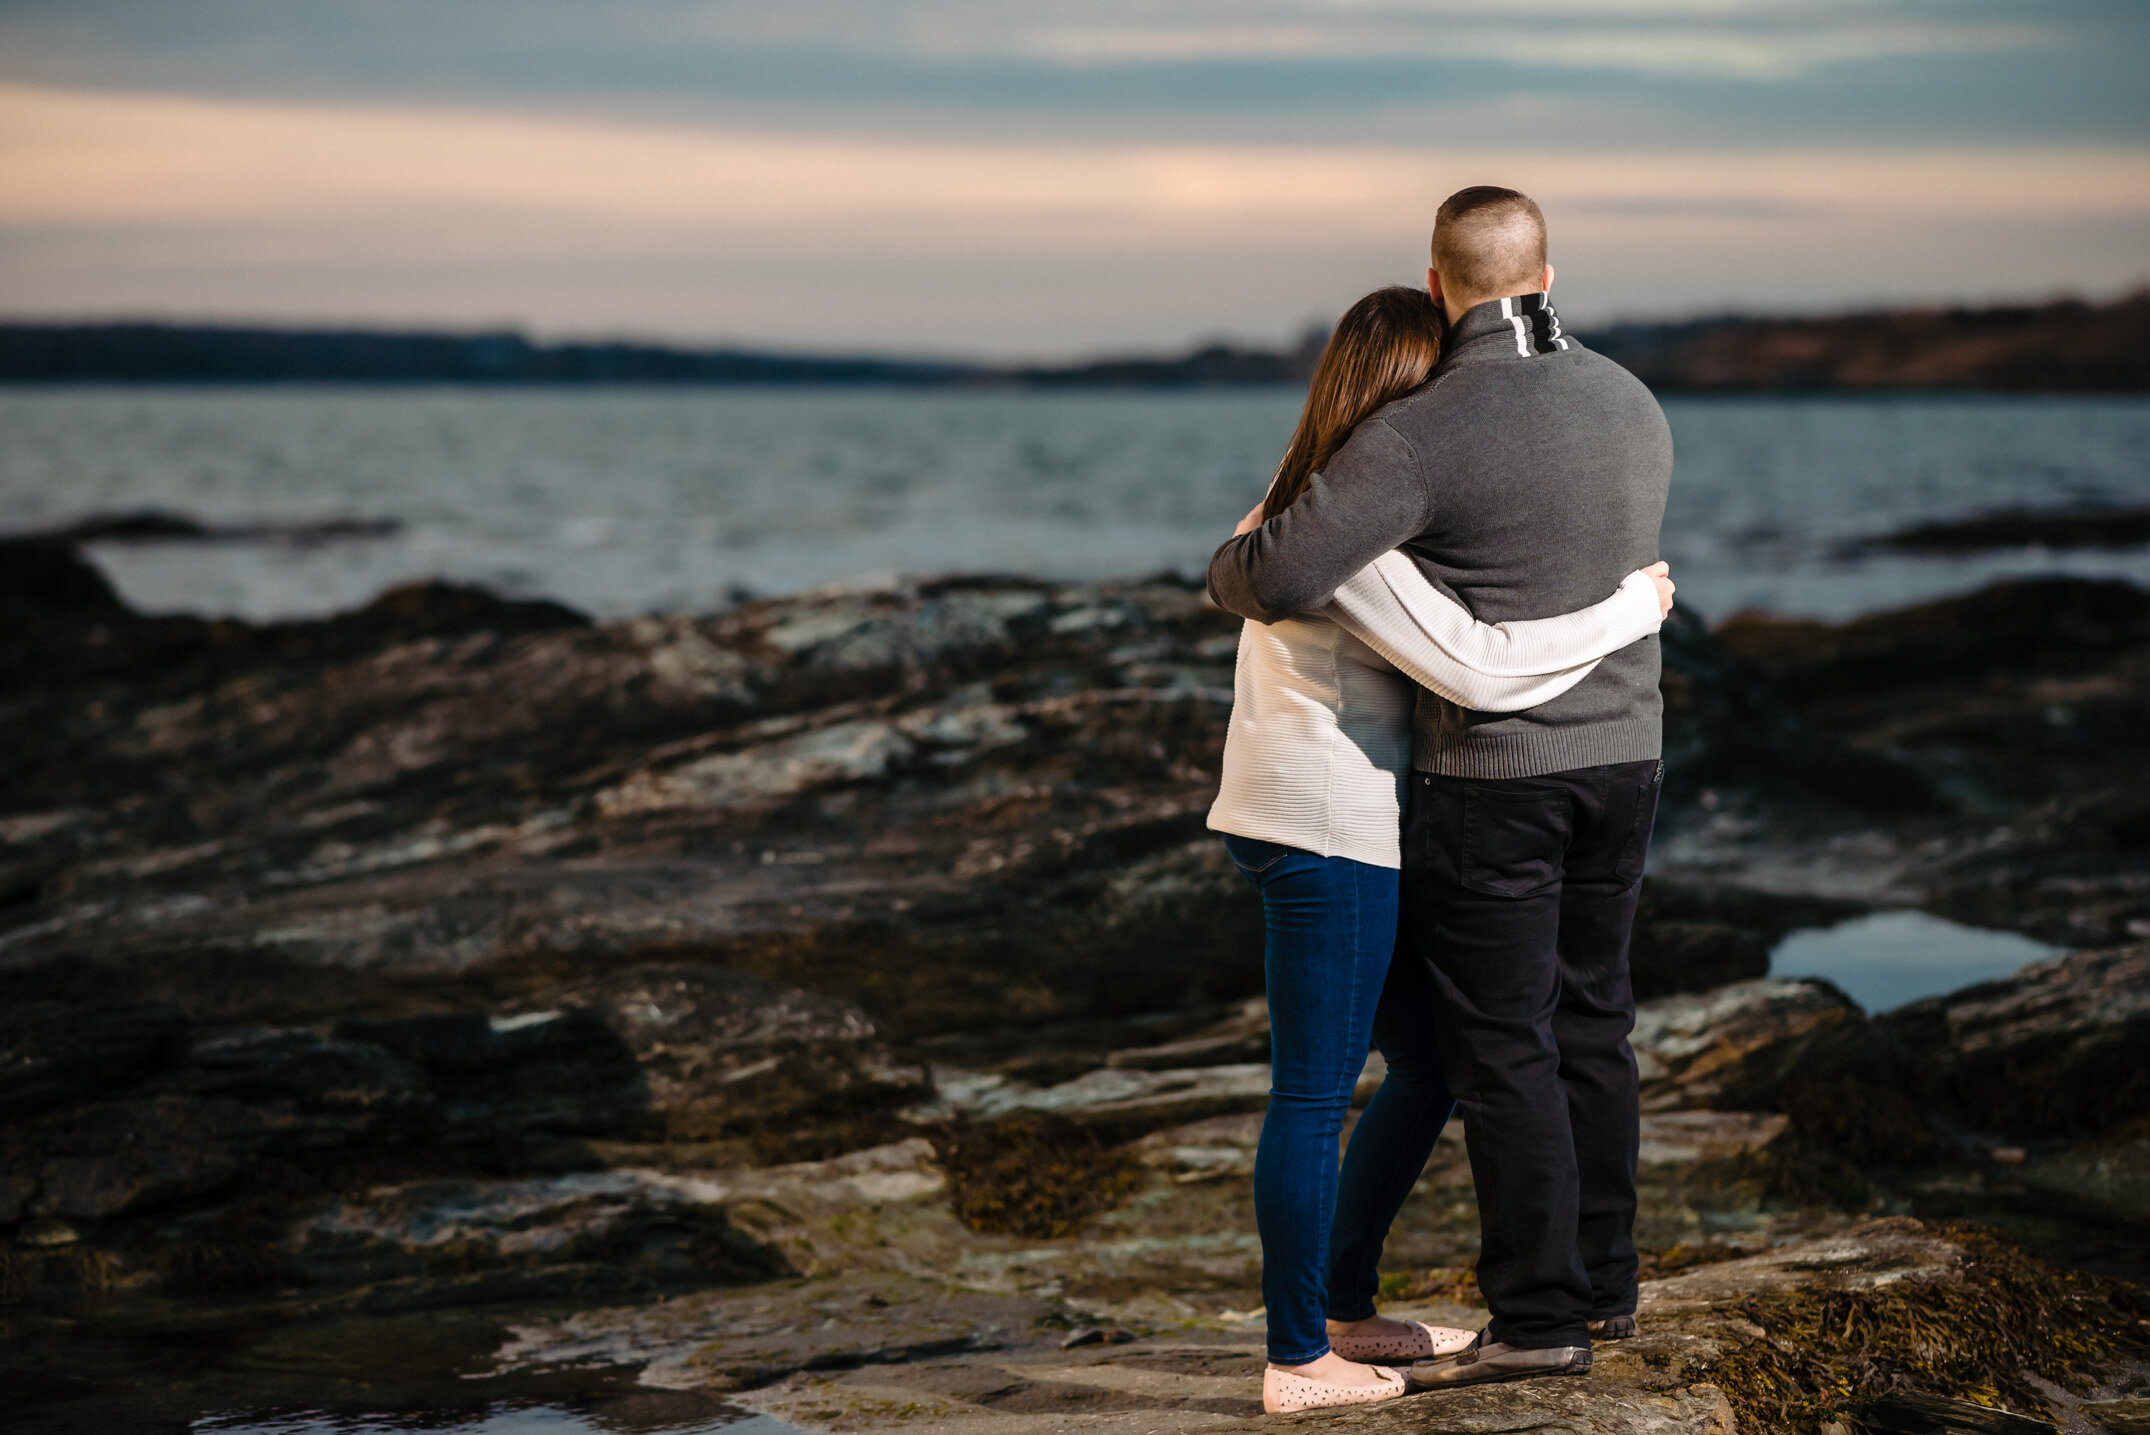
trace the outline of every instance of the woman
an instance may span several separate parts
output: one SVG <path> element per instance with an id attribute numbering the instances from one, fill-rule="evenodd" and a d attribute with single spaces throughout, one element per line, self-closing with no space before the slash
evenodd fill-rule
<path id="1" fill-rule="evenodd" d="M 1398 907 L 1400 785 L 1408 768 L 1413 682 L 1478 711 L 1510 711 L 1541 704 L 1582 680 L 1601 657 L 1656 630 L 1671 603 L 1665 564 L 1635 573 L 1599 605 L 1554 619 L 1486 626 L 1432 587 L 1407 557 L 1390 553 L 1351 579 L 1321 613 L 1243 628 L 1220 794 L 1208 820 L 1265 904 L 1265 971 L 1272 1030 L 1272 1093 L 1257 1152 L 1255 1191 L 1269 1337 L 1263 1403 L 1271 1413 L 1384 1399 L 1404 1392 L 1401 1374 L 1368 1361 L 1408 1362 L 1464 1347 L 1472 1334 L 1379 1318 L 1374 1311 L 1378 1259 L 1389 1223 L 1414 1184 L 1453 1108 L 1427 1019 L 1423 979 L 1410 962 L 1391 966 Z M 1266 498 L 1235 530 L 1242 533 L 1291 506 L 1364 418 L 1427 382 L 1440 355 L 1440 315 L 1425 291 L 1390 287 L 1364 297 L 1343 317 L 1321 356 L 1302 416 Z M 1355 1128 L 1338 1183 L 1337 1136 L 1372 1036 L 1387 1061 L 1387 1078 Z"/>

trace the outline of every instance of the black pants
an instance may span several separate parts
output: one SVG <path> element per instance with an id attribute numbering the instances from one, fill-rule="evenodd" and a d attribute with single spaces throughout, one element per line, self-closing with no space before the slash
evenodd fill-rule
<path id="1" fill-rule="evenodd" d="M 1586 1321 L 1635 1311 L 1637 1261 L 1632 1237 L 1639 1116 L 1635 1062 L 1628 1041 L 1635 1017 L 1627 948 L 1662 777 L 1661 763 L 1644 761 L 1510 780 L 1473 780 L 1413 773 L 1405 817 L 1400 958 L 1425 963 L 1432 1017 L 1450 1082 L 1463 1115 L 1481 1216 L 1480 1286 L 1492 1313 L 1491 1338 L 1521 1348 L 1587 1345 Z"/>

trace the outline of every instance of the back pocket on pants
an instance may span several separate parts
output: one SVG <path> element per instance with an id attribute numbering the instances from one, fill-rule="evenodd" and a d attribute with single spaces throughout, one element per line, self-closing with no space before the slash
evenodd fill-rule
<path id="1" fill-rule="evenodd" d="M 1235 835 L 1226 836 L 1225 843 L 1228 854 L 1236 867 L 1250 880 L 1256 879 L 1285 858 L 1300 853 L 1300 849 L 1286 845 Z"/>
<path id="2" fill-rule="evenodd" d="M 1458 879 L 1466 889 L 1494 897 L 1519 898 L 1539 893 L 1559 882 L 1567 836 L 1567 798 L 1565 792 L 1540 788 L 1517 790 L 1475 785 L 1465 790 Z"/>

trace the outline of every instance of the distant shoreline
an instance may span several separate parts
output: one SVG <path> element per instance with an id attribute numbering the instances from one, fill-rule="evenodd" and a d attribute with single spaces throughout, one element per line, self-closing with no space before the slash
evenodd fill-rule
<path id="1" fill-rule="evenodd" d="M 0 383 L 26 385 L 83 383 L 590 386 L 638 385 L 1058 390 L 1181 390 L 1303 385 L 1326 337 L 1317 329 L 1288 349 L 1209 344 L 1179 356 L 1132 356 L 1061 365 L 1005 365 L 866 356 L 793 355 L 734 348 L 703 349 L 623 342 L 540 343 L 514 332 L 467 333 L 135 323 L 0 323 Z M 1949 392 L 2150 393 L 2150 289 L 2103 304 L 2069 300 L 2036 305 L 1871 312 L 1819 318 L 1720 317 L 1669 323 L 1622 324 L 1577 334 L 1585 344 L 1623 363 L 1658 392 L 1740 394 Z"/>

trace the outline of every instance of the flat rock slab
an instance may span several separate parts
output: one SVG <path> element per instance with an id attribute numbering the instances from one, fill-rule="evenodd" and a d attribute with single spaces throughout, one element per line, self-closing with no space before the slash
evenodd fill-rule
<path id="1" fill-rule="evenodd" d="M 963 1352 L 1034 1343 L 1058 1334 L 1038 1323 L 1056 1308 L 1050 1300 L 962 1289 L 899 1274 L 875 1273 L 844 1278 L 783 1281 L 737 1291 L 707 1291 L 640 1306 L 590 1310 L 547 1324 L 516 1329 L 496 1357 L 496 1373 L 579 1365 L 608 1366 L 644 1364 L 642 1383 L 669 1389 L 724 1391 L 768 1385 L 794 1372 L 828 1372 L 926 1361 Z"/>
<path id="2" fill-rule="evenodd" d="M 1599 1347 L 1591 1374 L 1416 1395 L 1374 1406 L 1269 1418 L 1259 1410 L 1264 1353 L 1256 1327 L 1196 1320 L 1127 1344 L 1061 1349 L 1053 1301 L 950 1286 L 921 1274 L 789 1282 L 729 1294 L 688 1297 L 656 1306 L 589 1312 L 520 1333 L 501 1356 L 504 1368 L 646 1361 L 645 1382 L 670 1388 L 736 1391 L 739 1402 L 813 1432 L 954 1427 L 980 1435 L 1080 1428 L 1133 1435 L 1313 1422 L 1354 1431 L 1468 1432 L 1559 1431 L 1583 1435 L 1730 1435 L 1737 1429 L 1731 1405 L 1709 1374 L 1725 1356 L 1763 1333 L 1740 1316 L 1737 1302 L 1758 1292 L 1793 1286 L 1872 1287 L 1906 1279 L 1952 1279 L 1962 1250 L 1914 1221 L 1886 1219 L 1643 1285 L 1640 1337 Z M 1458 1311 L 1395 1305 L 1390 1313 L 1454 1321 Z"/>
<path id="3" fill-rule="evenodd" d="M 744 1404 L 809 1430 L 846 1430 L 900 1424 L 907 1430 L 959 1430 L 968 1435 L 1021 1435 L 1069 1428 L 1161 1435 L 1179 1431 L 1225 1431 L 1312 1425 L 1371 1432 L 1573 1432 L 1577 1435 L 1728 1435 L 1735 1429 L 1730 1405 L 1715 1387 L 1663 1378 L 1663 1389 L 1645 1388 L 1636 1376 L 1649 1368 L 1638 1358 L 1594 1375 L 1408 1396 L 1374 1406 L 1269 1417 L 1261 1412 L 1262 1348 L 1258 1341 L 1164 1340 L 1143 1341 L 1102 1351 L 989 1353 L 896 1368 L 873 1367 L 828 1374 L 804 1372 L 742 1398 Z"/>

